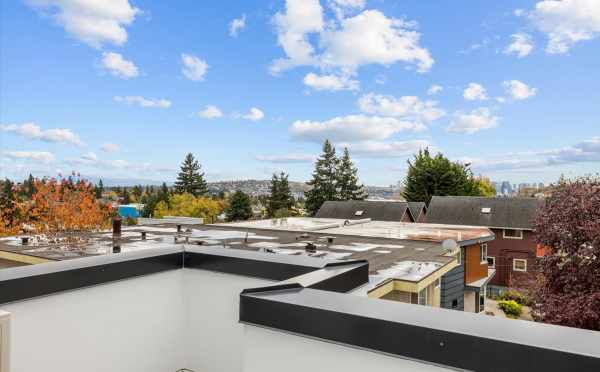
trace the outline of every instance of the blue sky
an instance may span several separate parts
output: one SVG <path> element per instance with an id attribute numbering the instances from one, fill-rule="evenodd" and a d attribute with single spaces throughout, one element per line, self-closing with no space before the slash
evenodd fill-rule
<path id="1" fill-rule="evenodd" d="M 562 174 L 573 176 L 597 172 L 600 159 L 600 4 L 597 0 L 465 1 L 446 2 L 359 0 L 309 0 L 222 2 L 216 1 L 30 0 L 1 2 L 0 151 L 2 177 L 49 176 L 75 171 L 94 177 L 173 180 L 183 156 L 190 151 L 198 158 L 210 180 L 268 178 L 273 171 L 285 169 L 293 180 L 308 180 L 323 139 L 330 138 L 339 148 L 348 145 L 365 184 L 392 185 L 404 177 L 408 157 L 426 145 L 456 160 L 472 163 L 474 173 L 512 182 L 553 182 Z"/>

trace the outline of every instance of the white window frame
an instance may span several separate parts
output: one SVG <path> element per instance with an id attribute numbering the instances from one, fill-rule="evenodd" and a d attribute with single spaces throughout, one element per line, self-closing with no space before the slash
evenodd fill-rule
<path id="1" fill-rule="evenodd" d="M 521 229 L 503 229 L 503 238 L 506 239 L 515 239 L 522 240 L 523 238 L 523 230 Z M 519 231 L 521 235 L 517 236 L 507 236 L 506 233 L 507 230 L 515 231 Z"/>
<path id="2" fill-rule="evenodd" d="M 488 268 L 495 268 L 496 260 L 494 256 L 487 256 L 488 264 Z M 489 260 L 491 259 L 493 263 L 492 265 L 489 265 Z"/>
<path id="3" fill-rule="evenodd" d="M 418 292 L 418 299 L 417 303 L 420 305 L 425 305 L 425 306 L 429 305 L 428 302 L 428 287 L 426 287 L 421 290 L 421 291 Z M 424 293 L 424 303 L 421 302 L 421 293 Z"/>
<path id="4" fill-rule="evenodd" d="M 527 260 L 525 259 L 519 259 L 513 258 L 513 271 L 522 272 L 527 272 Z M 517 265 L 515 265 L 517 261 L 525 263 L 524 264 L 524 269 L 520 269 L 515 266 Z"/>
<path id="5" fill-rule="evenodd" d="M 480 263 L 482 264 L 486 264 L 487 266 L 487 243 L 483 243 L 481 244 L 480 245 Z"/>

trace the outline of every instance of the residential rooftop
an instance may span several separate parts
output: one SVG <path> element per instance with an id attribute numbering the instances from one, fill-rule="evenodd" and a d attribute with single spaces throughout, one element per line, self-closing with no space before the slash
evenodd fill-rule
<path id="1" fill-rule="evenodd" d="M 336 369 L 350 372 L 369 371 L 417 371 L 436 372 L 458 370 L 487 371 L 600 371 L 600 332 L 516 320 L 512 320 L 390 301 L 374 300 L 350 294 L 368 283 L 369 263 L 361 260 L 338 261 L 305 256 L 281 255 L 211 246 L 172 244 L 168 247 L 83 258 L 0 270 L 0 355 L 4 368 L 13 372 L 49 371 L 113 371 L 144 372 L 184 371 L 263 372 L 279 371 L 300 372 Z"/>
<path id="2" fill-rule="evenodd" d="M 427 211 L 427 222 L 434 223 L 462 225 L 481 226 L 492 228 L 508 228 L 532 230 L 535 216 L 538 208 L 543 205 L 544 200 L 537 198 L 507 197 L 481 197 L 459 196 L 433 196 Z"/>

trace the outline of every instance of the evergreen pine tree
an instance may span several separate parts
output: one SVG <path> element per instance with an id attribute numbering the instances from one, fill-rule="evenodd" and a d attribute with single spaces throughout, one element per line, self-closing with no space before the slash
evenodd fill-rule
<path id="1" fill-rule="evenodd" d="M 337 185 L 340 200 L 363 200 L 367 197 L 363 185 L 359 183 L 357 173 L 358 171 L 351 160 L 348 149 L 344 147 L 344 152 L 342 157 L 339 162 L 339 167 L 337 173 Z"/>
<path id="2" fill-rule="evenodd" d="M 97 199 L 103 198 L 102 197 L 102 195 L 104 190 L 103 181 L 100 179 L 96 187 L 95 188 L 95 195 Z"/>
<path id="3" fill-rule="evenodd" d="M 158 193 L 158 200 L 168 202 L 169 196 L 169 190 L 165 182 L 163 182 Z"/>
<path id="4" fill-rule="evenodd" d="M 338 200 L 337 183 L 337 172 L 339 160 L 336 158 L 335 149 L 327 139 L 323 146 L 323 154 L 317 159 L 311 181 L 306 183 L 313 188 L 305 193 L 306 199 L 306 209 L 313 216 L 325 201 Z"/>
<path id="5" fill-rule="evenodd" d="M 24 195 L 27 199 L 31 199 L 35 193 L 36 192 L 35 185 L 35 180 L 31 173 L 28 178 L 23 182 L 23 186 L 22 191 L 23 189 L 22 195 Z"/>
<path id="6" fill-rule="evenodd" d="M 129 192 L 125 186 L 123 189 L 122 199 L 123 197 L 123 204 L 130 204 L 131 202 L 131 198 Z"/>
<path id="7" fill-rule="evenodd" d="M 16 209 L 16 196 L 14 190 L 14 183 L 8 179 L 5 179 L 0 190 L 0 223 L 2 223 L 7 227 L 11 227 L 18 216 L 18 213 Z"/>
<path id="8" fill-rule="evenodd" d="M 181 166 L 181 170 L 178 174 L 177 180 L 175 183 L 175 189 L 177 193 L 188 193 L 197 196 L 206 195 L 208 192 L 207 184 L 204 178 L 204 173 L 200 173 L 201 166 L 194 158 L 193 154 L 188 153 Z"/>
<path id="9" fill-rule="evenodd" d="M 268 213 L 271 217 L 278 215 L 278 216 L 287 215 L 294 204 L 294 201 L 289 184 L 288 177 L 290 176 L 282 172 L 278 175 L 275 173 L 273 174 L 270 187 L 270 194 L 267 207 Z"/>
<path id="10" fill-rule="evenodd" d="M 246 220 L 252 217 L 252 212 L 251 201 L 249 196 L 243 192 L 238 190 L 231 197 L 228 208 L 225 211 L 226 217 L 228 221 Z"/>

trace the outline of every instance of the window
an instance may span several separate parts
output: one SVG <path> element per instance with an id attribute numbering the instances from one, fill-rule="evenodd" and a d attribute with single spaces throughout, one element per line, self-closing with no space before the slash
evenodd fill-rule
<path id="1" fill-rule="evenodd" d="M 428 299 L 427 292 L 427 287 L 418 292 L 418 304 L 421 305 L 426 305 L 428 304 L 427 297 Z"/>
<path id="2" fill-rule="evenodd" d="M 359 210 L 355 211 L 355 216 L 362 216 L 364 212 L 363 210 Z"/>
<path id="3" fill-rule="evenodd" d="M 491 213 L 491 208 L 489 207 L 482 207 L 481 209 L 481 213 L 487 214 Z"/>
<path id="4" fill-rule="evenodd" d="M 452 308 L 454 309 L 458 308 L 458 299 L 453 299 L 452 304 Z"/>
<path id="5" fill-rule="evenodd" d="M 518 229 L 504 229 L 503 232 L 503 237 L 506 239 L 523 239 L 523 231 Z"/>
<path id="6" fill-rule="evenodd" d="M 495 257 L 488 256 L 487 259 L 488 267 L 491 268 L 495 268 Z"/>
<path id="7" fill-rule="evenodd" d="M 480 245 L 480 261 L 483 265 L 483 263 L 487 263 L 487 243 L 484 243 Z"/>
<path id="8" fill-rule="evenodd" d="M 527 272 L 527 260 L 525 259 L 513 259 L 513 271 Z"/>
<path id="9" fill-rule="evenodd" d="M 436 279 L 434 287 L 437 289 L 440 288 L 440 278 Z"/>

